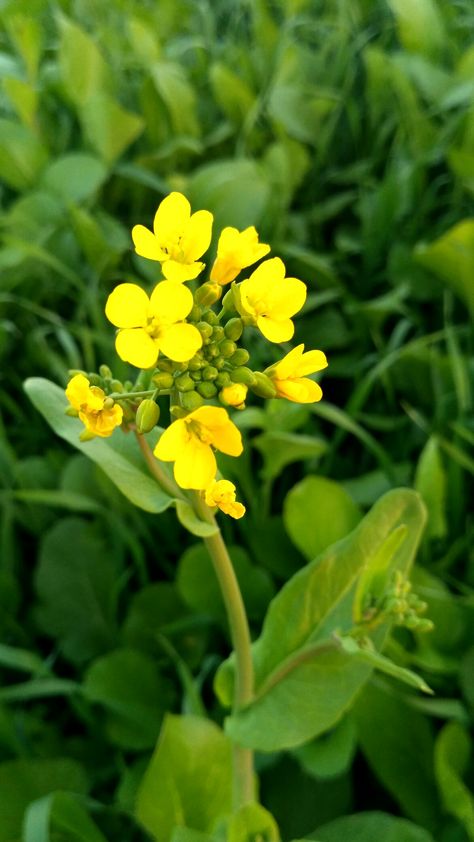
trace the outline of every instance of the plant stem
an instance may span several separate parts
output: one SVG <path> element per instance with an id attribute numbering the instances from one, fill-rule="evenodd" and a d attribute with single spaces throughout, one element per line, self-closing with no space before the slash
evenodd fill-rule
<path id="1" fill-rule="evenodd" d="M 240 589 L 233 566 L 220 531 L 217 527 L 216 533 L 203 539 L 211 558 L 225 604 L 236 661 L 236 680 L 233 707 L 233 713 L 252 701 L 254 680 L 251 650 L 251 640 L 247 617 Z M 234 779 L 234 805 L 235 809 L 255 799 L 254 784 L 253 754 L 251 750 L 234 744 L 233 751 Z M 194 497 L 195 510 L 202 519 L 217 526 L 215 519 L 209 507 L 205 503 L 197 492 Z"/>
<path id="2" fill-rule="evenodd" d="M 172 498 L 185 499 L 184 495 L 176 484 L 165 472 L 158 461 L 154 456 L 152 451 L 144 435 L 135 430 L 135 434 L 139 445 L 148 467 L 150 471 L 159 484 Z"/>

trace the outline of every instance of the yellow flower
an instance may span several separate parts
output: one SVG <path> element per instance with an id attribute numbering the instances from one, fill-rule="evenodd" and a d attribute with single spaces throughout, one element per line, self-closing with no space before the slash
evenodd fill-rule
<path id="1" fill-rule="evenodd" d="M 277 396 L 282 397 L 294 402 L 307 403 L 318 401 L 322 399 L 322 390 L 318 384 L 304 376 L 321 370 L 327 367 L 328 363 L 325 355 L 322 351 L 314 350 L 304 353 L 304 344 L 300 344 L 289 352 L 283 359 L 266 370 L 266 374 L 272 381 L 277 391 Z"/>
<path id="2" fill-rule="evenodd" d="M 217 507 L 226 514 L 236 519 L 240 518 L 244 515 L 246 510 L 244 505 L 236 501 L 236 488 L 234 484 L 226 479 L 216 481 L 215 479 L 205 491 L 205 502 L 210 507 Z"/>
<path id="3" fill-rule="evenodd" d="M 94 386 L 90 386 L 89 380 L 83 375 L 79 374 L 74 376 L 69 382 L 66 389 L 66 395 L 71 405 L 78 413 L 79 418 L 84 424 L 88 432 L 95 436 L 106 437 L 110 436 L 115 428 L 121 424 L 123 416 L 123 408 L 116 404 L 110 407 L 104 407 L 107 397 L 101 388 Z"/>
<path id="4" fill-rule="evenodd" d="M 243 405 L 247 396 L 248 388 L 246 385 L 239 383 L 235 383 L 229 386 L 223 387 L 219 395 L 220 399 L 227 405 L 235 407 L 239 407 Z"/>
<path id="5" fill-rule="evenodd" d="M 270 245 L 258 242 L 258 234 L 254 226 L 239 232 L 237 228 L 229 227 L 224 228 L 220 236 L 217 249 L 217 257 L 213 265 L 210 276 L 211 281 L 224 285 L 234 280 L 242 269 L 247 267 L 258 261 L 270 251 Z"/>
<path id="6" fill-rule="evenodd" d="M 232 456 L 241 455 L 243 448 L 241 435 L 238 429 L 230 419 L 225 409 L 211 406 L 202 406 L 181 419 L 174 421 L 162 434 L 154 450 L 154 455 L 162 461 L 174 461 L 174 476 L 179 487 L 200 490 L 206 489 L 214 478 L 217 470 L 216 460 L 212 448 Z"/>
<path id="7" fill-rule="evenodd" d="M 194 279 L 200 274 L 205 264 L 198 261 L 211 244 L 213 217 L 209 211 L 201 210 L 191 214 L 190 202 L 181 193 L 172 192 L 161 202 L 154 217 L 153 232 L 142 225 L 137 225 L 131 230 L 136 252 L 143 257 L 160 262 L 164 276 L 171 281 L 183 282 Z"/>
<path id="8" fill-rule="evenodd" d="M 291 277 L 285 278 L 285 267 L 280 258 L 273 258 L 263 262 L 249 277 L 238 285 L 237 290 L 240 297 L 241 315 L 251 323 L 256 325 L 267 339 L 272 342 L 279 342 L 288 341 L 293 336 L 294 326 L 291 317 L 300 310 L 306 300 L 306 286 L 302 281 Z"/>
<path id="9" fill-rule="evenodd" d="M 116 350 L 121 359 L 137 367 L 146 369 L 155 365 L 160 352 L 176 362 L 184 362 L 190 360 L 202 345 L 202 337 L 196 327 L 183 321 L 193 307 L 193 296 L 188 288 L 170 281 L 163 281 L 155 287 L 150 298 L 137 284 L 125 283 L 118 285 L 108 298 L 105 311 L 108 319 L 117 327 L 121 328 L 116 337 Z"/>

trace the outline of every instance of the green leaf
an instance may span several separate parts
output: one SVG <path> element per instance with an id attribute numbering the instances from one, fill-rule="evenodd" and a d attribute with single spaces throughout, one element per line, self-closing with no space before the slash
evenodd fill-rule
<path id="1" fill-rule="evenodd" d="M 96 513 L 101 511 L 102 507 L 96 502 L 84 495 L 72 492 L 61 490 L 37 489 L 24 489 L 13 493 L 14 498 L 29 503 L 33 503 L 36 505 L 45 505 L 49 507 L 55 507 L 64 508 L 76 512 Z"/>
<path id="2" fill-rule="evenodd" d="M 353 720 L 350 716 L 346 716 L 330 731 L 298 748 L 293 750 L 293 754 L 307 773 L 317 779 L 328 779 L 340 776 L 349 769 L 356 749 L 356 733 Z"/>
<path id="3" fill-rule="evenodd" d="M 446 36 L 444 29 L 442 16 L 436 0 L 418 0 L 414 3 L 410 0 L 388 0 L 389 5 L 396 18 L 398 34 L 403 46 L 409 51 L 422 53 L 429 56 L 437 53 L 444 48 Z"/>
<path id="4" fill-rule="evenodd" d="M 21 121 L 30 129 L 34 129 L 35 118 L 38 104 L 38 91 L 30 84 L 21 79 L 13 77 L 3 78 L 3 86 L 8 97 L 12 103 Z"/>
<path id="5" fill-rule="evenodd" d="M 52 192 L 68 202 L 79 202 L 92 196 L 100 187 L 107 176 L 107 171 L 103 163 L 96 157 L 83 153 L 70 153 L 54 160 L 43 173 L 41 183 L 43 188 Z"/>
<path id="6" fill-rule="evenodd" d="M 87 814 L 76 798 L 64 792 L 57 792 L 35 801 L 28 808 L 24 817 L 22 842 L 52 842 L 57 838 L 56 834 L 61 834 L 61 838 L 65 838 L 70 842 L 106 842 L 105 838 Z M 63 833 L 68 835 L 63 837 Z"/>
<path id="7" fill-rule="evenodd" d="M 117 430 L 110 439 L 97 438 L 88 442 L 80 442 L 79 436 L 84 427 L 79 420 L 65 415 L 68 403 L 63 390 L 55 384 L 42 378 L 29 378 L 24 385 L 25 390 L 34 405 L 57 434 L 95 462 L 133 504 L 149 512 L 156 513 L 162 512 L 174 502 L 149 475 L 137 442 L 131 434 L 126 435 Z"/>
<path id="8" fill-rule="evenodd" d="M 103 706 L 106 712 L 105 726 L 110 740 L 121 748 L 139 750 L 150 748 L 155 744 L 163 716 L 167 708 L 171 706 L 173 701 L 173 688 L 169 681 L 158 673 L 155 661 L 143 653 L 129 649 L 120 649 L 95 660 L 85 676 L 83 691 L 87 699 Z"/>
<path id="9" fill-rule="evenodd" d="M 59 53 L 59 67 L 61 75 L 61 79 L 68 97 L 78 107 L 84 105 L 91 97 L 107 87 L 109 72 L 108 67 L 93 38 L 88 35 L 81 27 L 62 16 L 60 20 L 61 37 Z"/>
<path id="10" fill-rule="evenodd" d="M 188 135 L 192 137 L 199 136 L 200 133 L 196 110 L 196 98 L 194 89 L 187 79 L 181 64 L 169 61 L 156 61 L 151 68 L 151 76 L 156 90 L 166 106 L 170 119 L 173 135 Z"/>
<path id="11" fill-rule="evenodd" d="M 264 467 L 262 473 L 264 479 L 271 480 L 276 478 L 288 464 L 297 461 L 319 458 L 327 451 L 327 444 L 321 439 L 311 436 L 269 431 L 262 434 L 253 439 L 253 444 L 261 453 L 264 458 Z"/>
<path id="12" fill-rule="evenodd" d="M 420 455 L 416 470 L 414 486 L 423 499 L 428 511 L 427 535 L 432 538 L 444 538 L 447 534 L 446 501 L 447 487 L 446 474 L 436 438 L 432 436 L 428 440 Z"/>
<path id="13" fill-rule="evenodd" d="M 227 837 L 228 842 L 255 842 L 255 840 L 264 840 L 264 842 L 280 842 L 280 836 L 276 822 L 270 813 L 259 804 L 255 803 L 248 803 L 240 808 L 230 819 L 227 829 Z"/>
<path id="14" fill-rule="evenodd" d="M 136 807 L 136 817 L 157 842 L 169 842 L 176 828 L 181 826 L 200 831 L 210 831 L 217 820 L 231 811 L 232 772 L 231 767 L 231 745 L 217 726 L 208 720 L 192 716 L 180 716 L 168 715 L 165 720 L 159 741 L 139 789 Z"/>
<path id="15" fill-rule="evenodd" d="M 230 225 L 242 229 L 250 225 L 258 225 L 263 217 L 270 198 L 270 187 L 262 167 L 254 161 L 249 159 L 215 161 L 196 169 L 189 183 L 187 194 L 194 208 L 207 208 L 215 214 L 215 230 Z"/>
<path id="16" fill-rule="evenodd" d="M 422 678 L 412 671 L 400 666 L 376 650 L 362 647 L 358 644 L 354 638 L 347 636 L 339 639 L 343 651 L 357 659 L 361 662 L 366 663 L 378 670 L 406 684 L 429 694 L 433 692 Z"/>
<path id="17" fill-rule="evenodd" d="M 93 526 L 82 519 L 72 517 L 60 520 L 44 535 L 41 545 L 35 583 L 40 602 L 37 615 L 41 628 L 59 641 L 64 656 L 74 662 L 82 662 L 110 648 L 113 644 L 115 633 L 111 597 L 116 585 L 116 567 L 106 543 L 98 537 Z"/>
<path id="18" fill-rule="evenodd" d="M 47 152 L 43 145 L 29 129 L 11 120 L 0 119 L 0 177 L 10 187 L 17 190 L 23 190 L 34 185 L 47 160 Z"/>
<path id="19" fill-rule="evenodd" d="M 81 120 L 85 134 L 91 144 L 107 164 L 113 164 L 136 139 L 142 133 L 145 126 L 144 120 L 137 114 L 126 110 L 115 100 L 106 94 L 95 94 L 82 106 L 80 114 Z"/>
<path id="20" fill-rule="evenodd" d="M 34 653 L 24 649 L 13 647 L 0 643 L 0 665 L 7 668 L 26 672 L 37 673 L 44 671 L 45 665 L 39 656 Z"/>
<path id="21" fill-rule="evenodd" d="M 266 751 L 272 751 L 299 745 L 331 728 L 349 707 L 371 673 L 371 666 L 357 662 L 338 648 L 333 635 L 350 631 L 354 623 L 354 605 L 359 578 L 374 567 L 380 572 L 383 563 L 388 585 L 395 570 L 408 573 L 419 542 L 425 519 L 424 509 L 418 495 L 409 490 L 399 489 L 388 493 L 379 501 L 351 534 L 326 550 L 314 561 L 296 574 L 273 600 L 268 611 L 261 636 L 253 647 L 256 682 L 256 698 L 254 702 L 228 719 L 226 725 L 230 737 L 243 745 Z M 216 689 L 223 701 L 228 702 L 233 661 L 224 663 L 217 675 Z M 378 629 L 373 642 L 381 646 L 387 629 Z M 402 540 L 390 541 L 391 535 L 399 533 L 403 531 Z M 290 707 L 293 715 L 288 717 Z"/>
<path id="22" fill-rule="evenodd" d="M 355 842 L 375 842 L 375 840 L 383 840 L 383 842 L 434 842 L 433 837 L 424 829 L 404 819 L 395 817 L 382 812 L 374 811 L 339 818 L 319 828 L 307 839 L 314 839 L 320 842 L 340 842 L 345 839 Z"/>
<path id="23" fill-rule="evenodd" d="M 438 737 L 435 747 L 435 773 L 443 804 L 447 812 L 456 817 L 464 827 L 470 841 L 474 840 L 474 797 L 468 786 L 463 782 L 462 777 L 467 772 L 471 751 L 471 743 L 469 734 L 458 722 L 450 722 L 445 725 Z"/>
<path id="24" fill-rule="evenodd" d="M 76 682 L 66 679 L 44 677 L 46 678 L 39 678 L 13 685 L 0 688 L 0 702 L 27 701 L 32 699 L 47 698 L 54 696 L 69 696 L 79 692 L 80 687 Z"/>
<path id="25" fill-rule="evenodd" d="M 157 651 L 157 640 L 159 632 L 166 626 L 173 623 L 188 614 L 188 610 L 181 599 L 174 584 L 167 582 L 157 582 L 149 585 L 132 595 L 128 608 L 128 612 L 122 630 L 122 635 L 125 642 L 131 646 L 153 653 Z"/>
<path id="26" fill-rule="evenodd" d="M 180 522 L 190 533 L 199 537 L 208 537 L 216 534 L 219 530 L 217 523 L 213 524 L 202 520 L 198 517 L 194 509 L 191 504 L 183 500 L 176 500 L 176 510 L 177 516 Z"/>
<path id="27" fill-rule="evenodd" d="M 344 537 L 357 525 L 361 518 L 361 512 L 346 491 L 337 483 L 324 477 L 308 476 L 292 488 L 285 499 L 283 518 L 286 530 L 293 542 L 309 561 L 332 544 Z"/>
<path id="28" fill-rule="evenodd" d="M 24 759 L 5 762 L 0 765 L 0 842 L 12 842 L 20 839 L 24 812 L 31 802 L 46 795 L 55 790 L 65 789 L 82 794 L 86 792 L 86 782 L 83 770 L 76 762 L 68 759 L 58 758 L 54 759 Z"/>
<path id="29" fill-rule="evenodd" d="M 358 699 L 354 711 L 358 732 L 359 743 L 373 771 L 381 783 L 398 803 L 407 816 L 430 830 L 434 830 L 439 819 L 438 799 L 433 772 L 433 758 L 434 744 L 430 724 L 427 718 L 392 694 L 389 688 L 374 683 L 366 687 Z"/>
<path id="30" fill-rule="evenodd" d="M 428 245 L 420 244 L 415 251 L 415 256 L 419 263 L 429 269 L 456 292 L 469 307 L 472 316 L 474 312 L 474 219 L 465 219 L 455 225 L 435 241 Z"/>
<path id="31" fill-rule="evenodd" d="M 211 66 L 209 74 L 214 98 L 225 115 L 231 122 L 240 125 L 245 121 L 255 101 L 255 95 L 243 79 L 222 62 L 216 62 Z"/>

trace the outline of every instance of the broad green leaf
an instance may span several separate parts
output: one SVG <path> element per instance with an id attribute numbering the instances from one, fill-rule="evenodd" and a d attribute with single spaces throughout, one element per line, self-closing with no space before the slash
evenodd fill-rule
<path id="1" fill-rule="evenodd" d="M 83 106 L 91 97 L 108 87 L 109 69 L 98 47 L 95 39 L 79 26 L 65 17 L 61 17 L 60 22 L 61 37 L 59 55 L 59 67 L 61 74 L 61 79 L 68 97 L 78 107 Z"/>
<path id="2" fill-rule="evenodd" d="M 227 828 L 227 838 L 228 842 L 255 842 L 256 839 L 268 842 L 280 842 L 280 836 L 276 822 L 270 813 L 259 804 L 255 803 L 249 803 L 240 808 L 231 818 Z"/>
<path id="3" fill-rule="evenodd" d="M 13 493 L 14 498 L 18 500 L 37 505 L 44 505 L 50 507 L 55 507 L 64 508 L 76 512 L 81 512 L 96 513 L 101 511 L 101 506 L 96 502 L 84 495 L 62 490 L 36 489 L 24 489 Z"/>
<path id="4" fill-rule="evenodd" d="M 209 75 L 214 98 L 223 112 L 229 120 L 237 125 L 242 124 L 248 116 L 255 101 L 255 95 L 243 79 L 222 62 L 216 62 L 211 66 Z"/>
<path id="5" fill-rule="evenodd" d="M 202 538 L 214 535 L 219 531 L 218 525 L 204 521 L 199 518 L 191 504 L 183 500 L 176 500 L 176 510 L 177 516 L 181 524 L 192 534 Z"/>
<path id="6" fill-rule="evenodd" d="M 420 455 L 416 470 L 414 486 L 423 499 L 428 511 L 427 531 L 428 537 L 440 539 L 446 537 L 447 531 L 446 506 L 447 483 L 446 474 L 436 438 L 432 436 L 428 440 Z"/>
<path id="7" fill-rule="evenodd" d="M 325 441 L 317 437 L 281 432 L 268 431 L 253 439 L 253 443 L 261 453 L 264 459 L 264 466 L 262 472 L 263 477 L 268 480 L 275 479 L 287 465 L 297 461 L 320 458 L 327 450 L 327 445 Z"/>
<path id="8" fill-rule="evenodd" d="M 338 648 L 333 635 L 350 631 L 354 623 L 354 604 L 359 578 L 376 566 L 379 577 L 383 559 L 388 585 L 395 570 L 406 574 L 409 570 L 419 542 L 425 519 L 424 509 L 418 495 L 408 490 L 400 489 L 387 493 L 348 536 L 330 547 L 293 577 L 273 600 L 268 611 L 261 636 L 252 648 L 256 680 L 256 700 L 228 719 L 226 725 L 229 735 L 244 745 L 266 751 L 296 746 L 326 731 L 340 719 L 370 675 L 373 666 L 357 662 Z M 222 700 L 228 703 L 232 678 L 232 660 L 223 665 L 217 675 L 216 689 Z M 374 643 L 381 646 L 387 629 L 381 629 L 374 635 Z M 402 541 L 392 542 L 390 537 L 400 529 L 404 531 Z M 290 707 L 294 715 L 288 717 Z"/>
<path id="9" fill-rule="evenodd" d="M 214 226 L 216 230 L 229 225 L 242 229 L 250 225 L 258 225 L 262 219 L 270 199 L 270 187 L 262 167 L 254 161 L 249 159 L 220 160 L 207 164 L 195 170 L 188 186 L 187 194 L 194 208 L 206 208 L 212 211 L 215 217 Z"/>
<path id="10" fill-rule="evenodd" d="M 381 783 L 398 803 L 409 818 L 430 830 L 436 828 L 439 817 L 438 798 L 434 779 L 433 766 L 434 743 L 430 724 L 426 717 L 407 705 L 388 688 L 374 683 L 366 687 L 358 699 L 354 711 L 358 732 L 359 743 L 373 771 Z"/>
<path id="11" fill-rule="evenodd" d="M 353 720 L 350 716 L 346 716 L 330 731 L 294 750 L 293 754 L 306 772 L 317 779 L 328 779 L 342 775 L 350 767 L 356 748 L 356 733 Z"/>
<path id="12" fill-rule="evenodd" d="M 25 383 L 25 390 L 34 405 L 50 425 L 54 432 L 98 464 L 124 495 L 135 505 L 149 512 L 158 513 L 169 507 L 173 501 L 157 484 L 149 475 L 138 445 L 132 434 L 125 435 L 118 430 L 108 439 L 97 439 L 87 442 L 79 442 L 79 436 L 84 427 L 80 421 L 65 415 L 68 403 L 63 390 L 55 384 L 42 378 L 30 378 Z"/>
<path id="13" fill-rule="evenodd" d="M 437 0 L 417 0 L 413 2 L 409 0 L 388 0 L 389 5 L 396 19 L 399 38 L 405 48 L 409 51 L 424 53 L 428 56 L 439 52 L 444 46 L 446 34 L 444 30 L 443 21 Z"/>
<path id="14" fill-rule="evenodd" d="M 148 656 L 132 649 L 119 649 L 95 660 L 86 675 L 83 687 L 84 695 L 92 702 L 102 705 L 106 712 L 105 725 L 110 741 L 124 749 L 140 750 L 150 748 L 155 744 L 163 716 L 167 708 L 171 706 L 173 701 L 173 689 L 168 679 L 161 676 L 154 661 Z"/>
<path id="15" fill-rule="evenodd" d="M 99 537 L 92 525 L 81 519 L 71 517 L 58 521 L 42 538 L 35 583 L 40 602 L 37 612 L 38 620 L 43 631 L 56 638 L 65 657 L 79 663 L 110 648 L 114 643 L 115 632 L 111 594 L 114 590 L 117 571 L 116 565 L 104 540 Z"/>
<path id="16" fill-rule="evenodd" d="M 464 827 L 470 841 L 474 840 L 474 797 L 469 787 L 462 779 L 468 768 L 471 751 L 471 740 L 468 732 L 457 721 L 446 724 L 440 733 L 435 746 L 435 770 L 436 778 L 445 810 L 457 818 Z"/>
<path id="17" fill-rule="evenodd" d="M 26 127 L 8 119 L 0 119 L 0 178 L 10 187 L 16 190 L 23 190 L 34 185 L 47 161 L 47 151 L 35 135 Z"/>
<path id="18" fill-rule="evenodd" d="M 202 832 L 183 827 L 177 827 L 173 832 L 171 838 L 171 842 L 217 842 L 216 837 Z"/>
<path id="19" fill-rule="evenodd" d="M 143 131 L 145 124 L 143 119 L 137 114 L 124 109 L 116 100 L 106 94 L 95 94 L 82 106 L 80 114 L 84 132 L 90 143 L 108 165 L 113 164 Z"/>
<path id="20" fill-rule="evenodd" d="M 157 637 L 163 627 L 173 623 L 188 615 L 188 610 L 179 595 L 175 585 L 169 582 L 159 582 L 148 585 L 132 595 L 128 608 L 128 612 L 121 633 L 124 640 L 128 645 L 153 653 L 157 651 Z"/>
<path id="21" fill-rule="evenodd" d="M 7 15 L 6 18 L 8 25 L 9 34 L 24 62 L 26 67 L 29 79 L 33 81 L 35 80 L 42 49 L 42 45 L 43 35 L 39 21 L 31 15 L 31 8 L 24 14 L 18 13 L 14 15 Z"/>
<path id="22" fill-rule="evenodd" d="M 412 671 L 400 666 L 376 650 L 359 646 L 354 638 L 348 636 L 340 638 L 340 641 L 343 651 L 363 663 L 367 663 L 376 669 L 406 684 L 424 692 L 429 693 L 433 692 L 422 678 Z"/>
<path id="23" fill-rule="evenodd" d="M 218 819 L 224 817 L 231 809 L 232 774 L 231 769 L 231 747 L 229 741 L 215 724 L 208 720 L 192 716 L 181 716 L 167 715 L 158 743 L 138 792 L 136 807 L 136 817 L 156 842 L 169 842 L 176 828 L 181 826 L 200 831 L 210 831 Z"/>
<path id="24" fill-rule="evenodd" d="M 361 512 L 346 491 L 337 483 L 324 477 L 308 476 L 293 487 L 285 498 L 283 518 L 286 529 L 293 542 L 309 561 L 332 544 L 344 537 L 355 528 L 361 518 Z"/>
<path id="25" fill-rule="evenodd" d="M 38 91 L 30 84 L 24 80 L 13 77 L 3 79 L 3 86 L 5 91 L 20 119 L 29 129 L 34 129 L 35 118 L 38 105 Z"/>
<path id="26" fill-rule="evenodd" d="M 45 667 L 44 663 L 40 657 L 34 653 L 27 650 L 10 646 L 0 643 L 0 665 L 7 668 L 22 671 L 33 673 L 39 673 L 44 671 Z"/>
<path id="27" fill-rule="evenodd" d="M 86 792 L 86 781 L 82 767 L 74 761 L 64 758 L 54 759 L 25 759 L 8 761 L 0 764 L 0 842 L 12 842 L 20 839 L 24 813 L 30 803 L 56 790 L 62 789 L 81 794 Z"/>
<path id="28" fill-rule="evenodd" d="M 52 192 L 68 202 L 79 202 L 92 196 L 100 187 L 107 176 L 107 171 L 103 163 L 96 157 L 83 153 L 70 153 L 54 160 L 43 173 L 41 184 L 42 188 Z"/>
<path id="29" fill-rule="evenodd" d="M 25 813 L 22 842 L 52 842 L 57 838 L 57 834 L 61 834 L 61 838 L 67 838 L 69 842 L 106 842 L 105 838 L 75 797 L 65 792 L 55 792 L 31 803 Z"/>
<path id="30" fill-rule="evenodd" d="M 151 67 L 151 77 L 158 93 L 165 104 L 169 114 L 173 135 L 190 135 L 194 137 L 200 134 L 196 110 L 196 98 L 194 89 L 187 79 L 181 64 L 169 61 L 158 61 Z"/>
<path id="31" fill-rule="evenodd" d="M 420 244 L 415 251 L 415 256 L 418 261 L 450 286 L 456 294 L 460 296 L 468 306 L 473 316 L 474 312 L 474 219 L 465 219 L 455 225 L 431 244 Z"/>
<path id="32" fill-rule="evenodd" d="M 313 839 L 319 842 L 341 842 L 341 840 L 348 840 L 348 842 L 374 842 L 380 840 L 384 842 L 434 842 L 433 837 L 423 828 L 418 826 L 407 820 L 376 811 L 373 811 L 339 818 L 332 822 L 317 829 L 308 839 Z"/>

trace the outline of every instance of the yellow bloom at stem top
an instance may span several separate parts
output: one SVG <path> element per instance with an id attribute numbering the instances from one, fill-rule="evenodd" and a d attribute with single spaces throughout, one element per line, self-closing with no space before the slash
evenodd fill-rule
<path id="1" fill-rule="evenodd" d="M 132 237 L 136 252 L 141 256 L 161 263 L 163 275 L 171 281 L 183 282 L 194 279 L 200 274 L 205 264 L 197 260 L 209 249 L 212 233 L 213 216 L 208 210 L 201 210 L 191 214 L 191 206 L 185 196 L 177 192 L 172 192 L 162 200 L 155 214 L 153 225 L 153 232 L 142 225 L 135 225 L 132 230 Z"/>
<path id="2" fill-rule="evenodd" d="M 290 277 L 285 277 L 285 266 L 280 258 L 272 258 L 265 261 L 252 273 L 250 277 L 239 284 L 237 289 L 240 299 L 240 308 L 243 318 L 256 325 L 267 339 L 272 342 L 281 342 L 288 341 L 293 336 L 294 326 L 291 319 L 302 307 L 306 299 L 306 285 L 300 280 Z"/>
<path id="3" fill-rule="evenodd" d="M 226 514 L 236 519 L 240 518 L 244 515 L 246 510 L 244 505 L 236 500 L 236 488 L 234 484 L 228 480 L 223 479 L 216 481 L 215 479 L 205 491 L 205 502 L 210 508 L 217 507 Z"/>
<path id="4" fill-rule="evenodd" d="M 262 258 L 270 251 L 270 245 L 258 242 L 258 234 L 255 227 L 251 226 L 242 231 L 232 227 L 227 227 L 222 230 L 218 241 L 217 256 L 211 270 L 210 281 L 224 285 L 234 280 L 242 269 L 248 267 Z"/>
<path id="5" fill-rule="evenodd" d="M 300 344 L 289 352 L 284 358 L 266 370 L 265 374 L 272 380 L 277 392 L 277 396 L 299 403 L 308 403 L 322 400 L 322 391 L 319 385 L 305 376 L 326 368 L 328 364 L 325 354 L 319 350 L 304 351 L 304 344 Z"/>
<path id="6" fill-rule="evenodd" d="M 160 352 L 176 362 L 185 362 L 191 359 L 202 346 L 202 337 L 196 327 L 183 321 L 193 308 L 193 296 L 188 288 L 170 281 L 163 281 L 154 288 L 150 298 L 139 286 L 129 283 L 124 283 L 117 286 L 108 298 L 105 311 L 110 322 L 120 329 L 116 338 L 116 350 L 121 359 L 139 368 L 147 369 L 154 366 Z"/>
<path id="7" fill-rule="evenodd" d="M 179 487 L 187 489 L 205 490 L 215 477 L 217 466 L 213 448 L 231 456 L 239 456 L 243 449 L 240 431 L 230 419 L 225 409 L 212 406 L 201 406 L 186 416 L 173 422 L 162 434 L 154 450 L 154 454 L 160 461 L 174 461 L 174 476 Z"/>
<path id="8" fill-rule="evenodd" d="M 66 395 L 71 405 L 78 413 L 79 418 L 84 424 L 86 429 L 90 434 L 101 437 L 107 437 L 111 435 L 114 429 L 122 423 L 123 413 L 122 407 L 116 404 L 110 407 L 104 407 L 107 397 L 102 389 L 95 386 L 91 386 L 89 380 L 83 375 L 77 374 L 69 382 L 66 389 Z"/>

